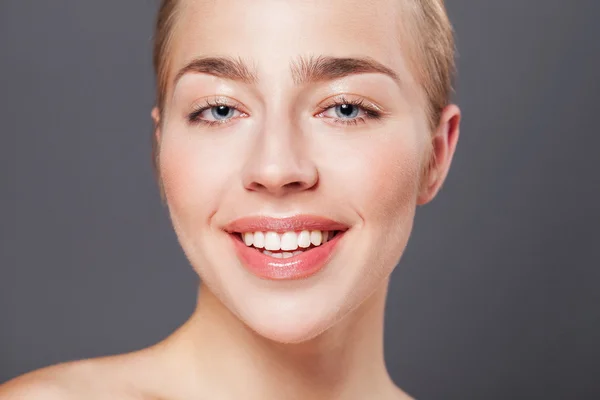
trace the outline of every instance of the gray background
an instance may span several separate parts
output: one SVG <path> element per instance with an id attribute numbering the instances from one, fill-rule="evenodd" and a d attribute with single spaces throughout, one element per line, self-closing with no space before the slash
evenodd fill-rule
<path id="1" fill-rule="evenodd" d="M 600 104 L 600 3 L 596 0 L 448 0 L 448 9 L 457 33 L 460 55 L 456 97 L 464 112 L 460 143 L 448 181 L 437 200 L 418 211 L 415 229 L 407 251 L 393 278 L 386 325 L 386 357 L 393 378 L 404 388 L 421 399 L 600 399 L 600 233 L 599 124 Z M 0 382 L 37 368 L 61 361 L 131 351 L 159 341 L 185 320 L 194 308 L 197 280 L 180 249 L 153 180 L 150 161 L 150 110 L 155 95 L 150 52 L 156 1 L 0 0 L 0 146 L 2 183 L 0 277 Z"/>

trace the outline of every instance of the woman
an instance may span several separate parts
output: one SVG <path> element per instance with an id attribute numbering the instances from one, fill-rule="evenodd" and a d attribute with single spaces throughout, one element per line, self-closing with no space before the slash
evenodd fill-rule
<path id="1" fill-rule="evenodd" d="M 452 32 L 441 0 L 355 0 L 301 1 L 163 0 L 159 13 L 154 56 L 158 85 L 157 106 L 153 110 L 156 169 L 161 190 L 181 246 L 201 280 L 196 311 L 184 325 L 165 340 L 149 348 L 124 355 L 67 363 L 37 371 L 13 380 L 0 389 L 0 399 L 26 398 L 221 399 L 406 399 L 411 397 L 393 384 L 386 369 L 383 354 L 383 313 L 390 274 L 407 246 L 416 207 L 434 198 L 446 177 L 458 139 L 460 110 L 449 102 L 454 57 Z"/>

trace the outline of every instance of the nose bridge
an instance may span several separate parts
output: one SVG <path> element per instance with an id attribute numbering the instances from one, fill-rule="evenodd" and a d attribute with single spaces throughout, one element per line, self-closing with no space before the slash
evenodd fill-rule
<path id="1" fill-rule="evenodd" d="M 253 148 L 249 149 L 249 156 L 243 172 L 243 183 L 246 190 L 265 192 L 278 195 L 305 190 L 314 186 L 318 179 L 317 169 L 306 150 L 304 139 L 301 131 L 290 116 L 281 111 L 275 113 L 265 114 L 258 132 L 255 132 L 255 140 L 253 144 Z"/>

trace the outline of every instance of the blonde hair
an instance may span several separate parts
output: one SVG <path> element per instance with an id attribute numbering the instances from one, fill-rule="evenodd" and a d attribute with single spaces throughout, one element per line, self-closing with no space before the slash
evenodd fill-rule
<path id="1" fill-rule="evenodd" d="M 446 11 L 444 0 L 402 0 L 413 13 L 406 13 L 405 22 L 409 31 L 409 36 L 413 43 L 406 47 L 412 50 L 411 67 L 419 83 L 424 90 L 427 98 L 427 113 L 432 131 L 437 126 L 443 109 L 449 104 L 453 89 L 454 78 L 456 73 L 455 56 L 455 45 L 454 32 Z"/>

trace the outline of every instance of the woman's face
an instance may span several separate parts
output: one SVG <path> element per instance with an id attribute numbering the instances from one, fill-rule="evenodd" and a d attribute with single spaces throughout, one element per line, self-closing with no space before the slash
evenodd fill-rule
<path id="1" fill-rule="evenodd" d="M 255 0 L 243 6 L 233 0 L 183 1 L 170 53 L 170 81 L 160 134 L 159 166 L 170 214 L 182 248 L 205 284 L 237 316 L 260 335 L 282 342 L 300 342 L 317 336 L 354 309 L 383 284 L 399 260 L 409 238 L 417 202 L 421 171 L 430 141 L 423 94 L 409 70 L 399 38 L 399 0 L 366 1 L 362 0 L 295 1 Z M 262 231 L 261 220 L 231 225 L 239 219 L 258 216 L 275 218 L 298 217 L 309 225 L 289 225 L 293 231 L 320 227 L 317 216 L 339 223 L 342 233 L 319 266 L 305 260 L 303 268 L 276 267 L 320 249 L 310 249 L 292 258 L 272 258 L 271 269 L 252 268 L 240 253 L 237 231 Z M 272 257 L 252 247 L 259 257 Z"/>

